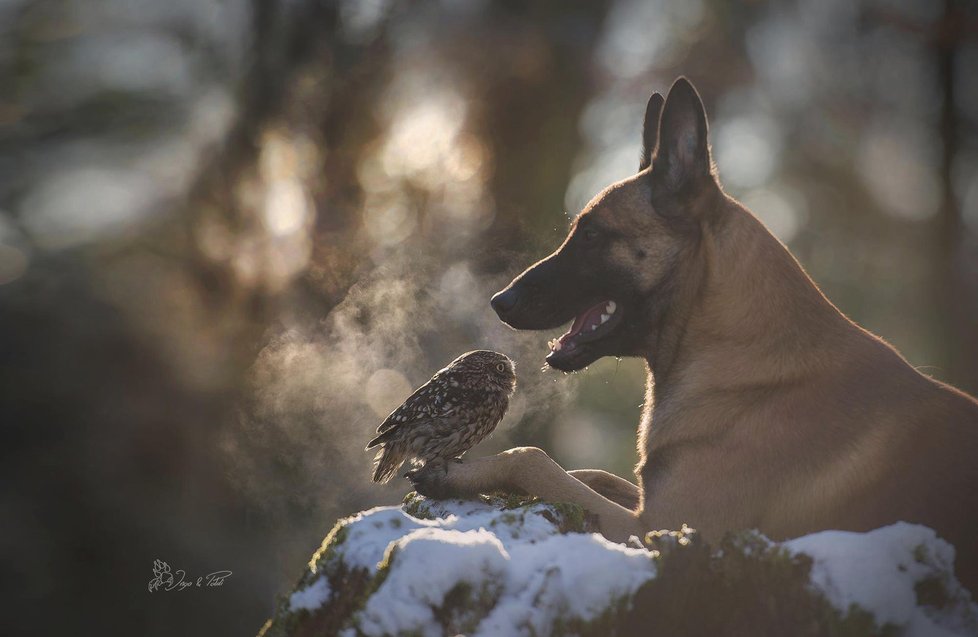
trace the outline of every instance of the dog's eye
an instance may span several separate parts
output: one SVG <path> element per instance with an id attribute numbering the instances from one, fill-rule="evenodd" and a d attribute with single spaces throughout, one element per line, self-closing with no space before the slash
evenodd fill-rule
<path id="1" fill-rule="evenodd" d="M 592 242 L 597 239 L 599 235 L 598 231 L 592 228 L 588 228 L 583 231 L 583 237 L 586 242 Z"/>

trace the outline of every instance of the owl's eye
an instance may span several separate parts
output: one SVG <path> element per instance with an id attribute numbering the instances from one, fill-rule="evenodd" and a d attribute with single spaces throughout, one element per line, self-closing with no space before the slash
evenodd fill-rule
<path id="1" fill-rule="evenodd" d="M 496 370 L 501 373 L 502 373 L 506 371 L 506 364 L 501 362 L 496 364 Z"/>

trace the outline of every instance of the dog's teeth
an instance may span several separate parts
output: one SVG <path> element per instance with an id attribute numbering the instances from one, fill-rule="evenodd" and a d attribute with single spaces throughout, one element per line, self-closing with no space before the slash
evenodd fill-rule
<path id="1" fill-rule="evenodd" d="M 592 325 L 591 327 L 591 331 L 595 331 L 598 327 L 598 325 Z"/>
<path id="2" fill-rule="evenodd" d="M 606 322 L 610 319 L 610 315 L 608 314 L 602 314 L 601 317 L 601 322 L 602 324 Z"/>
<path id="3" fill-rule="evenodd" d="M 610 301 L 605 308 L 608 315 L 615 313 L 616 307 L 617 307 L 615 302 L 614 301 Z"/>

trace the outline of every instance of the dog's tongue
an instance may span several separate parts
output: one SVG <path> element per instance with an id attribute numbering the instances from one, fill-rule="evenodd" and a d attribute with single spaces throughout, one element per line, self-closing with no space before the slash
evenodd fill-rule
<path id="1" fill-rule="evenodd" d="M 598 326 L 602 323 L 601 316 L 605 311 L 608 301 L 602 301 L 576 317 L 570 329 L 557 340 L 563 345 L 566 345 L 568 340 L 573 338 L 585 330 L 590 330 L 594 327 Z"/>

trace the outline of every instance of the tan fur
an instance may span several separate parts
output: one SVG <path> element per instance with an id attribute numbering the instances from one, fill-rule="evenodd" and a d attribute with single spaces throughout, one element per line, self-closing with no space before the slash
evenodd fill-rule
<path id="1" fill-rule="evenodd" d="M 604 190 L 585 211 L 577 223 L 600 222 L 606 229 L 619 229 L 603 254 L 617 270 L 631 271 L 635 287 L 648 293 L 667 276 L 675 277 L 670 304 L 659 323 L 650 324 L 638 346 L 651 371 L 639 437 L 638 486 L 601 471 L 566 472 L 538 448 L 522 448 L 452 466 L 433 492 L 467 494 L 503 489 L 581 505 L 598 516 L 603 534 L 618 542 L 655 528 L 676 528 L 686 522 L 714 541 L 727 531 L 756 527 L 776 540 L 826 529 L 869 530 L 901 520 L 929 525 L 958 548 L 958 576 L 973 589 L 978 583 L 978 400 L 917 372 L 892 347 L 851 322 L 823 296 L 788 251 L 754 216 L 712 182 L 701 188 L 691 204 L 693 218 L 702 219 L 695 249 L 687 249 L 681 236 L 669 231 L 660 217 L 649 213 L 650 187 L 644 172 Z M 666 268 L 680 254 L 681 267 Z"/>

